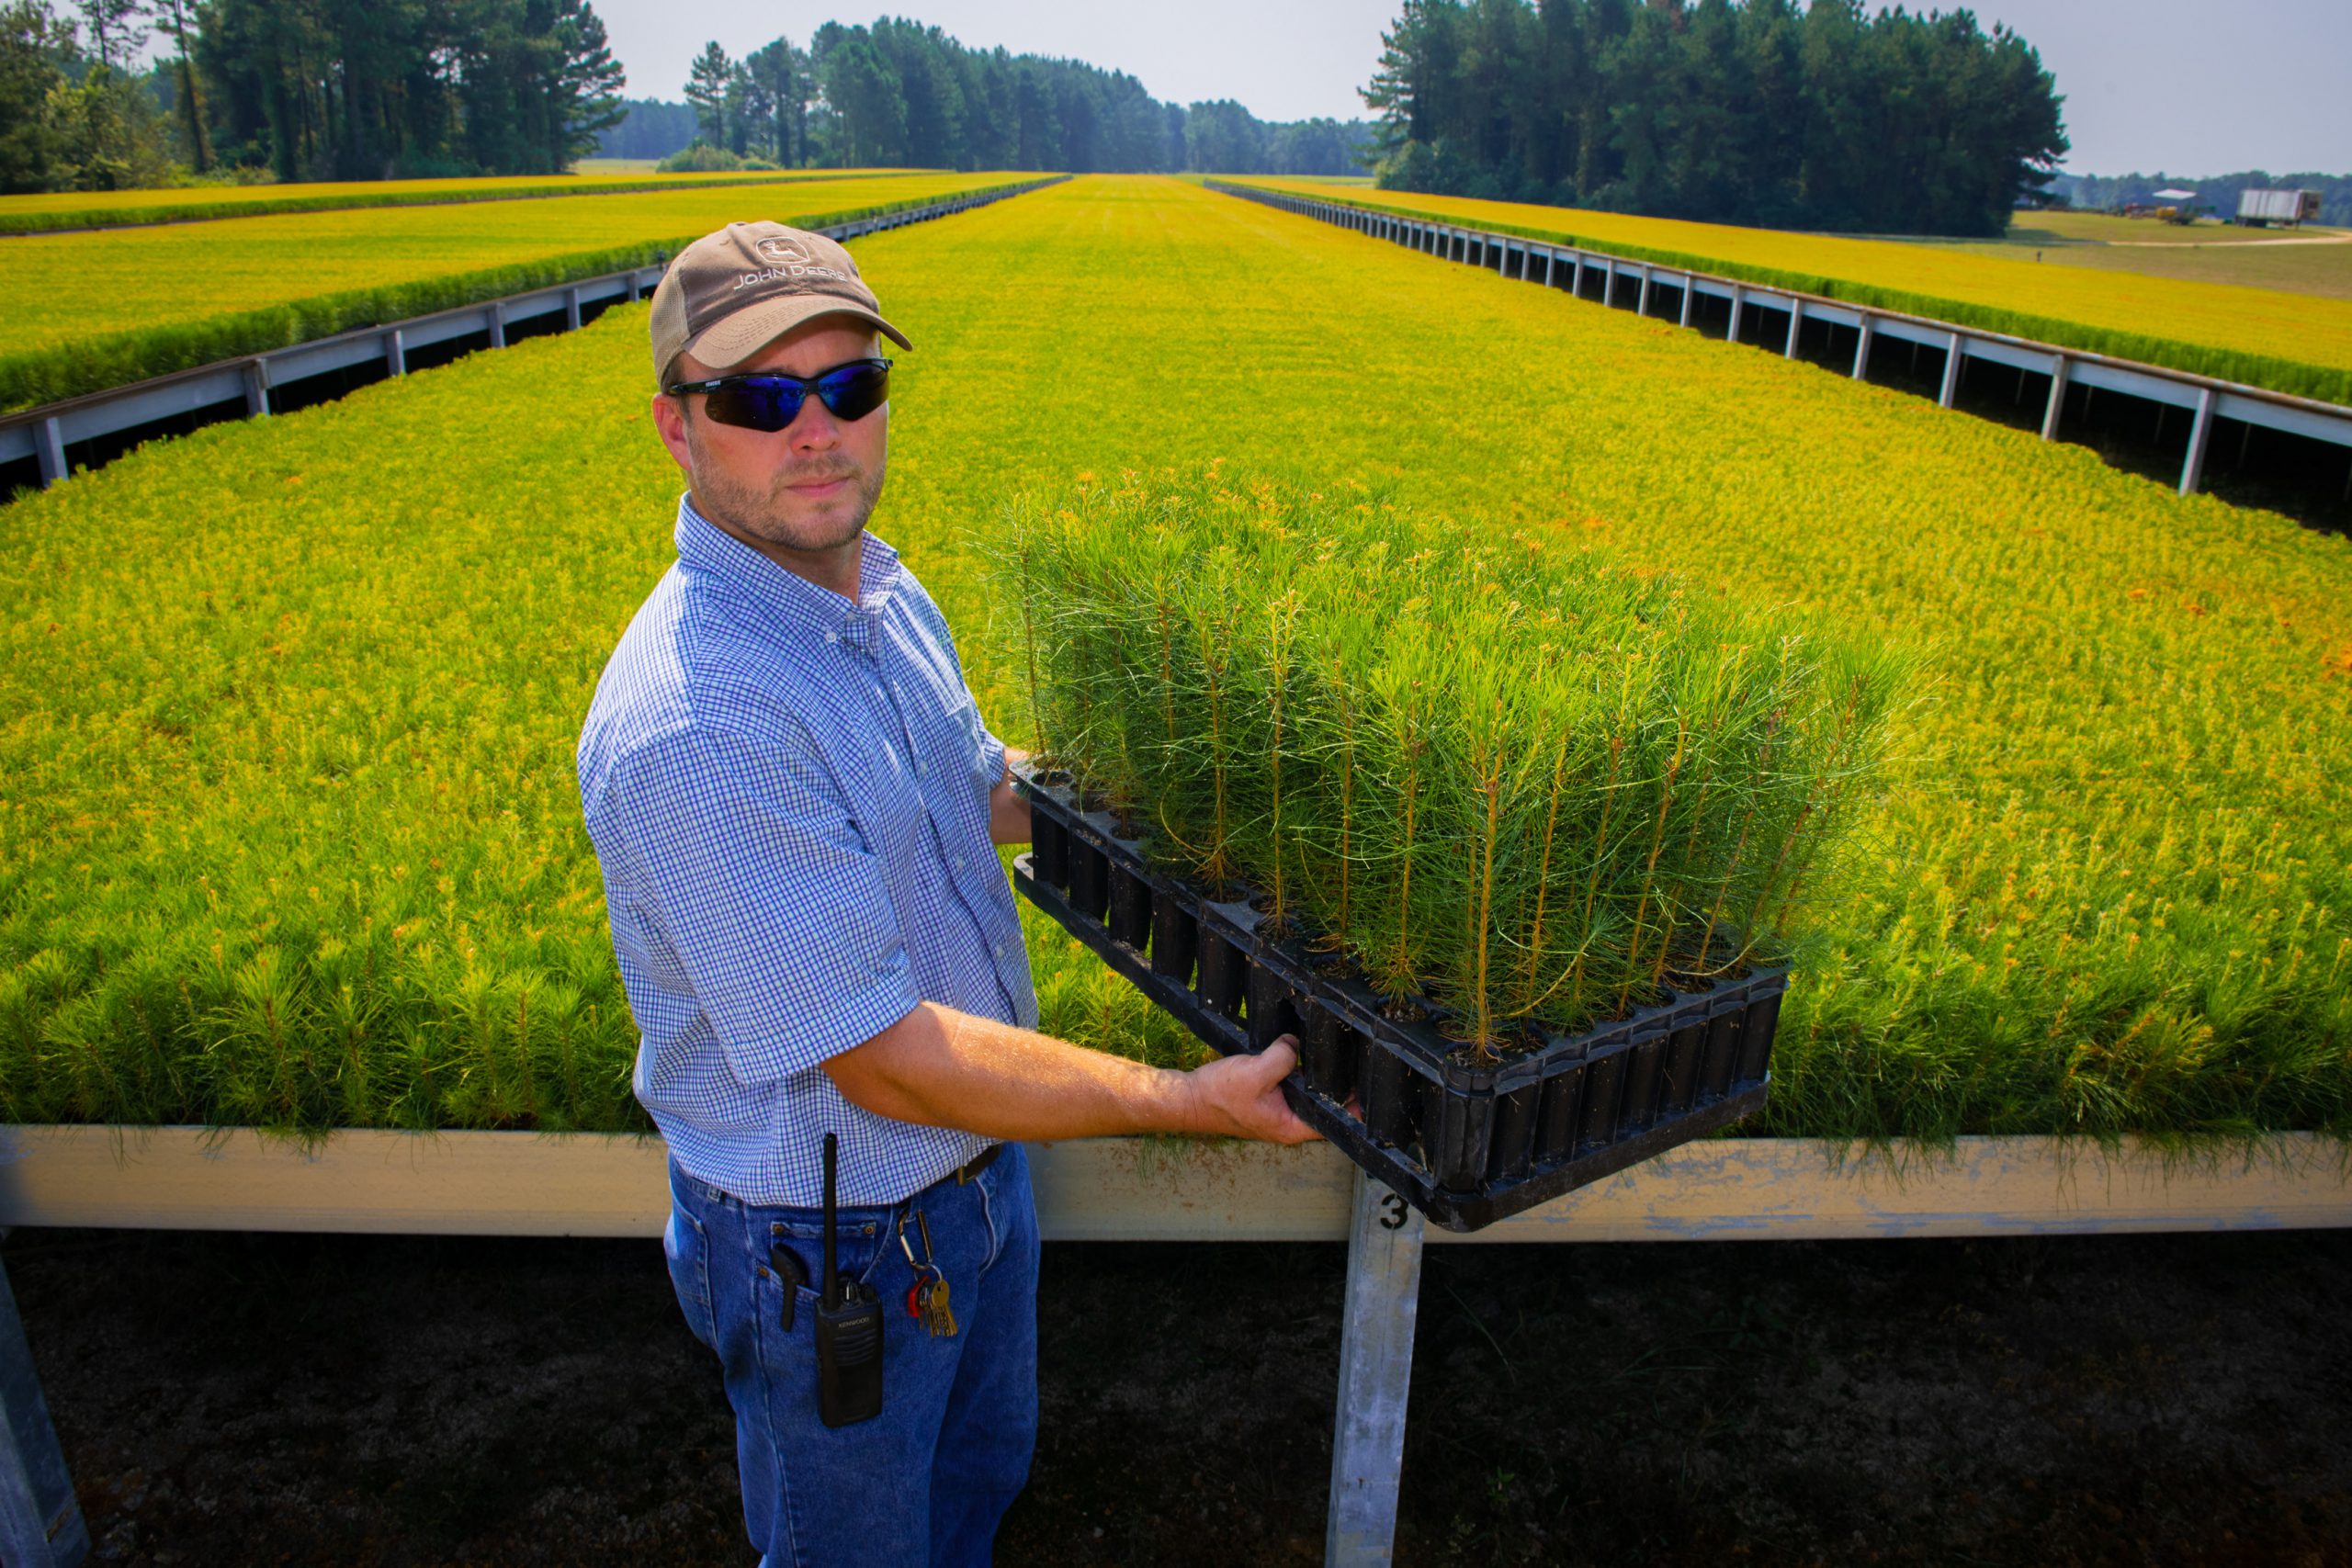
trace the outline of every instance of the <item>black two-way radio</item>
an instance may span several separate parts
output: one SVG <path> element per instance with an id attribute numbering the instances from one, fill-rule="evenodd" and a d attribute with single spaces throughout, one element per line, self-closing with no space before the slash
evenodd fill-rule
<path id="1" fill-rule="evenodd" d="M 822 1282 L 815 1329 L 819 1363 L 820 1418 L 827 1427 L 841 1427 L 874 1417 L 881 1409 L 884 1327 L 878 1292 L 861 1280 L 842 1280 L 837 1269 L 835 1231 L 837 1139 L 829 1132 L 823 1137 L 822 1248 Z"/>

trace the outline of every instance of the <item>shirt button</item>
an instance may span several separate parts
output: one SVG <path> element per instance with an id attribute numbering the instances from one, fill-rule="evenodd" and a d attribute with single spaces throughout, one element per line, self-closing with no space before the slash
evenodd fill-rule
<path id="1" fill-rule="evenodd" d="M 837 644 L 839 640 L 839 635 L 837 631 L 829 630 L 824 633 L 824 640 L 829 644 Z"/>

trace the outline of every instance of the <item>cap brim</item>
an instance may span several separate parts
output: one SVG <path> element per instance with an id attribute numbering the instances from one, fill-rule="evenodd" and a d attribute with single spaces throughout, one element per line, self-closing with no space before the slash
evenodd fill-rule
<path id="1" fill-rule="evenodd" d="M 763 347 L 806 321 L 828 315 L 846 316 L 866 323 L 909 351 L 912 346 L 902 333 L 875 311 L 836 297 L 819 295 L 789 295 L 761 301 L 728 315 L 683 345 L 682 350 L 713 370 L 724 372 L 752 358 Z"/>

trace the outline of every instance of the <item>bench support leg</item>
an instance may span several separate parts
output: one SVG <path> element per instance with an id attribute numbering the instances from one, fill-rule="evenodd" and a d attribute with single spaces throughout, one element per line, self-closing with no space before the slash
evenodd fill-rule
<path id="1" fill-rule="evenodd" d="M 92 1546 L 31 1359 L 21 1321 L 4 1270 L 0 1269 L 0 1560 L 15 1568 L 73 1568 L 85 1560 Z"/>
<path id="2" fill-rule="evenodd" d="M 1340 1568 L 1390 1562 L 1397 1515 L 1398 1492 L 1424 1236 L 1424 1218 L 1384 1184 L 1358 1170 L 1354 1185 L 1326 1551 L 1326 1564 Z"/>

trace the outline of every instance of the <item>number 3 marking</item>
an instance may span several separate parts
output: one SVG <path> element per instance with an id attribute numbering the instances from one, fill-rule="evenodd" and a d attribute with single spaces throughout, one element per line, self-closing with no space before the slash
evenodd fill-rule
<path id="1" fill-rule="evenodd" d="M 1398 1194 L 1391 1191 L 1384 1194 L 1380 1201 L 1381 1213 L 1378 1222 L 1382 1228 L 1393 1231 L 1402 1227 L 1406 1222 L 1408 1211 L 1405 1201 Z"/>

